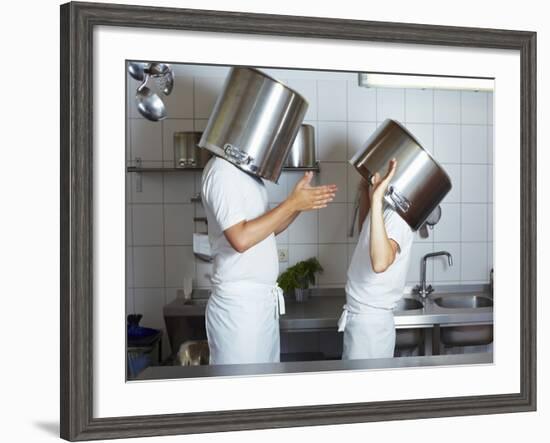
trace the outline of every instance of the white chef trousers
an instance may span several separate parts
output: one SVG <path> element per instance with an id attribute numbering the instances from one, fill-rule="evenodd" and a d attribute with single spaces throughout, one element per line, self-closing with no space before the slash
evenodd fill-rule
<path id="1" fill-rule="evenodd" d="M 344 305 L 342 314 L 338 322 L 338 332 L 344 331 L 342 360 L 360 359 L 381 358 L 392 358 L 394 355 L 396 336 L 393 310 L 389 309 L 378 308 L 362 304 L 354 306 L 348 304 Z"/>
<path id="2" fill-rule="evenodd" d="M 284 303 L 283 292 L 277 285 L 273 286 L 249 283 L 227 284 L 214 287 L 206 307 L 205 319 L 207 336 L 210 352 L 209 364 L 236 364 L 280 362 L 280 346 L 279 315 L 284 314 Z"/>

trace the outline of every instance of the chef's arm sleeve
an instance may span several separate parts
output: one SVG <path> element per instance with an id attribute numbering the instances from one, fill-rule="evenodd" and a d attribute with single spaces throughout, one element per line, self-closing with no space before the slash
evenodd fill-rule
<path id="1" fill-rule="evenodd" d="M 218 174 L 214 174 L 207 178 L 203 186 L 205 202 L 211 210 L 218 224 L 223 231 L 240 222 L 246 221 L 245 210 L 244 206 L 245 202 L 242 193 L 233 184 L 235 183 L 230 174 L 220 170 Z"/>
<path id="2" fill-rule="evenodd" d="M 393 210 L 385 220 L 385 225 L 387 236 L 389 240 L 394 240 L 397 244 L 398 248 L 396 253 L 401 253 L 401 248 L 405 245 L 408 235 L 411 235 L 411 230 L 407 223 L 396 213 Z"/>

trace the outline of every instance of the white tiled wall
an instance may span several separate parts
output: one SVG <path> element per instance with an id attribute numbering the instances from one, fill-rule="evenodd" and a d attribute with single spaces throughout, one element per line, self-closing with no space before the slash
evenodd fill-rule
<path id="1" fill-rule="evenodd" d="M 267 69 L 267 71 L 304 95 L 310 104 L 305 120 L 316 128 L 317 151 L 321 169 L 319 182 L 338 184 L 339 191 L 334 202 L 323 211 L 303 213 L 286 232 L 278 236 L 278 245 L 288 248 L 289 262 L 281 264 L 281 271 L 297 261 L 313 256 L 318 257 L 325 270 L 318 280 L 321 286 L 344 286 L 347 268 L 357 237 L 357 226 L 353 237 L 348 237 L 357 185 L 359 177 L 347 161 L 384 119 L 390 116 L 403 122 L 436 157 L 451 176 L 453 188 L 442 204 L 442 218 L 426 240 L 416 236 L 407 279 L 409 284 L 418 283 L 421 255 L 445 249 L 453 254 L 454 266 L 450 269 L 442 257 L 429 262 L 427 274 L 429 280 L 436 283 L 487 282 L 492 263 L 492 161 L 493 157 L 492 94 L 483 92 L 401 89 L 368 89 L 357 86 L 357 74 Z M 200 205 L 189 201 L 199 191 L 200 172 L 170 173 L 128 174 L 128 281 L 129 307 L 156 306 L 160 309 L 182 283 L 184 276 L 192 276 L 197 287 L 207 286 L 211 265 L 196 261 L 192 253 L 192 232 L 204 231 L 205 225 L 192 219 L 205 215 Z M 223 67 L 173 65 L 176 81 L 172 95 L 167 99 L 168 118 L 161 122 L 151 122 L 141 118 L 132 100 L 138 83 L 128 77 L 128 165 L 139 156 L 147 166 L 173 166 L 173 131 L 204 129 L 228 69 Z M 267 183 L 271 206 L 280 203 L 291 191 L 300 174 L 284 171 L 278 185 Z M 161 319 L 153 316 L 143 320 L 155 327 Z"/>

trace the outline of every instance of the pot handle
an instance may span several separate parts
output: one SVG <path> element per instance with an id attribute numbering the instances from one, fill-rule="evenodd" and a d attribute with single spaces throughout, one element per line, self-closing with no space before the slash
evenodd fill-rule
<path id="1" fill-rule="evenodd" d="M 240 165 L 243 164 L 250 164 L 253 159 L 249 154 L 239 148 L 227 143 L 224 147 L 224 151 L 225 155 Z"/>
<path id="2" fill-rule="evenodd" d="M 388 190 L 388 195 L 391 199 L 395 205 L 397 207 L 404 213 L 405 213 L 409 210 L 410 206 L 410 201 L 405 197 L 396 191 L 394 187 L 390 185 L 389 189 Z"/>

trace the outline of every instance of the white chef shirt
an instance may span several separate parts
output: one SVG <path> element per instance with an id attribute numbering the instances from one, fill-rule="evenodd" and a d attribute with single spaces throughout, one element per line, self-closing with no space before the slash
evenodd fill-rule
<path id="1" fill-rule="evenodd" d="M 212 254 L 214 258 L 212 282 L 215 286 L 224 283 L 255 283 L 275 285 L 278 274 L 278 257 L 275 237 L 273 233 L 263 240 L 242 253 L 237 252 L 226 239 L 223 231 L 232 226 L 242 221 L 251 220 L 266 213 L 269 209 L 267 191 L 261 178 L 255 177 L 241 170 L 226 160 L 213 156 L 203 170 L 202 178 L 201 195 L 208 222 L 208 231 Z"/>
<path id="2" fill-rule="evenodd" d="M 363 304 L 377 308 L 392 309 L 395 303 L 402 297 L 407 275 L 413 238 L 413 232 L 409 225 L 389 206 L 385 206 L 383 212 L 385 228 L 389 239 L 393 239 L 399 246 L 395 259 L 386 271 L 379 273 L 375 273 L 372 267 L 369 250 L 370 246 L 370 230 L 371 220 L 370 211 L 365 219 L 348 271 L 346 288 L 347 304 L 359 307 Z"/>

